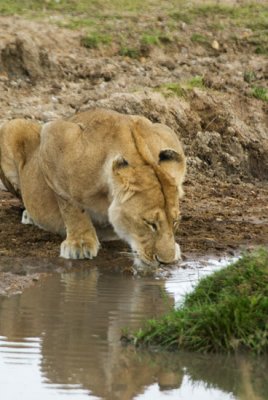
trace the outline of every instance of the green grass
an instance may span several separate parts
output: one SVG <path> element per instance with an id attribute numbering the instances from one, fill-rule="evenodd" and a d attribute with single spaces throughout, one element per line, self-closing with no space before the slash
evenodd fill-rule
<path id="1" fill-rule="evenodd" d="M 207 17 L 212 15 L 224 17 L 229 17 L 229 18 L 234 16 L 236 12 L 236 8 L 228 5 L 220 4 L 214 4 L 210 3 L 212 4 L 202 4 L 197 5 L 197 7 L 192 10 L 192 13 L 196 16 L 200 16 Z"/>
<path id="2" fill-rule="evenodd" d="M 93 33 L 93 34 L 85 36 L 81 38 L 81 45 L 87 48 L 93 49 L 91 48 L 97 48 L 102 44 L 103 44 L 107 45 L 111 43 L 111 36 L 107 35 L 97 34 L 99 33 Z"/>
<path id="3" fill-rule="evenodd" d="M 97 25 L 96 20 L 95 20 L 92 18 L 82 18 L 84 19 L 76 18 L 68 18 L 67 20 L 61 21 L 58 22 L 58 25 L 62 27 L 68 28 L 73 30 L 77 30 L 81 28 L 95 28 Z"/>
<path id="4" fill-rule="evenodd" d="M 204 89 L 205 87 L 204 81 L 202 76 L 194 76 L 194 77 L 189 79 L 189 80 L 182 82 L 175 82 L 165 83 L 160 86 L 156 88 L 156 90 L 162 93 L 165 97 L 174 96 L 174 95 L 180 97 L 187 97 L 187 93 L 193 89 L 196 88 Z"/>
<path id="5" fill-rule="evenodd" d="M 202 34 L 198 33 L 193 33 L 191 36 L 191 41 L 195 43 L 208 44 L 209 42 L 209 41 L 208 37 Z"/>
<path id="6" fill-rule="evenodd" d="M 197 29 L 196 33 L 192 34 L 191 39 L 192 43 L 207 46 L 211 41 L 207 31 L 212 32 L 214 38 L 224 26 L 225 32 L 230 32 L 229 38 L 240 29 L 251 29 L 252 33 L 246 38 L 238 36 L 240 45 L 245 46 L 257 54 L 268 55 L 268 8 L 266 4 L 259 4 L 255 2 L 243 4 L 229 5 L 220 4 L 216 1 L 194 3 L 181 0 L 160 1 L 154 0 L 147 1 L 137 0 L 62 0 L 58 1 L 52 0 L 0 0 L 0 15 L 22 15 L 28 18 L 34 18 L 43 19 L 55 15 L 54 23 L 72 29 L 83 29 L 84 35 L 92 35 L 96 32 L 113 37 L 114 41 L 120 46 L 120 35 L 123 34 L 127 39 L 128 48 L 138 47 L 137 43 L 153 46 L 166 45 L 177 41 L 177 34 L 180 29 L 179 21 L 191 25 L 192 29 Z M 158 23 L 159 16 L 164 23 Z M 113 22 L 123 21 L 122 25 Z"/>
<path id="7" fill-rule="evenodd" d="M 155 89 L 160 92 L 166 97 L 172 96 L 185 97 L 187 93 L 186 92 L 184 88 L 182 87 L 180 83 L 176 83 L 170 82 L 172 83 L 165 83 Z"/>
<path id="8" fill-rule="evenodd" d="M 197 4 L 191 3 L 181 0 L 170 0 L 168 3 L 163 0 L 152 0 L 148 2 L 141 0 L 62 0 L 59 1 L 51 0 L 44 1 L 40 0 L 0 0 L 0 14 L 13 15 L 14 13 L 23 14 L 27 14 L 35 12 L 46 12 L 44 13 L 56 12 L 74 15 L 79 15 L 82 19 L 85 17 L 99 17 L 122 16 L 126 14 L 138 15 L 147 12 L 149 13 L 154 10 L 163 10 L 162 14 L 170 17 L 175 20 L 179 20 L 188 23 L 193 23 L 198 19 L 202 19 L 212 17 L 215 19 L 221 19 L 228 18 L 241 25 L 246 26 L 254 30 L 268 29 L 268 10 L 267 5 L 254 2 L 234 6 L 230 5 L 219 4 L 215 1 L 207 2 L 203 5 L 201 1 Z"/>
<path id="9" fill-rule="evenodd" d="M 246 38 L 238 38 L 236 35 L 232 35 L 231 38 L 236 43 L 240 44 L 240 48 L 246 45 L 248 49 L 249 47 L 252 48 L 254 53 L 256 54 L 263 55 L 268 55 L 268 29 L 266 29 L 266 30 L 254 32 L 251 34 Z"/>
<path id="10" fill-rule="evenodd" d="M 187 7 L 185 10 L 181 9 L 177 11 L 173 12 L 170 13 L 170 17 L 175 20 L 178 21 L 180 21 L 189 24 L 193 22 L 193 16 L 189 9 Z"/>
<path id="11" fill-rule="evenodd" d="M 244 81 L 248 83 L 250 83 L 254 81 L 255 79 L 256 81 L 256 75 L 254 71 L 245 71 L 244 74 Z"/>
<path id="12" fill-rule="evenodd" d="M 260 249 L 254 253 L 245 255 L 237 262 L 206 278 L 202 279 L 193 292 L 186 296 L 184 303 L 179 309 L 171 311 L 161 319 L 148 321 L 147 326 L 135 334 L 135 342 L 137 346 L 157 346 L 163 349 L 173 350 L 184 349 L 202 352 L 230 352 L 240 350 L 246 350 L 258 353 L 268 353 L 268 250 Z"/>
<path id="13" fill-rule="evenodd" d="M 125 46 L 122 46 L 119 51 L 119 55 L 126 57 L 133 58 L 133 59 L 137 59 L 141 57 L 140 49 L 136 48 L 129 47 Z"/>
<path id="14" fill-rule="evenodd" d="M 254 87 L 253 86 L 252 92 L 251 92 L 254 97 L 263 101 L 268 102 L 268 90 L 266 88 L 258 86 Z"/>
<path id="15" fill-rule="evenodd" d="M 254 30 L 267 29 L 268 23 L 268 12 L 267 5 L 263 4 L 257 4 L 254 2 L 234 6 L 226 4 L 219 4 L 212 2 L 205 4 L 200 3 L 195 5 L 190 5 L 185 2 L 185 6 L 181 5 L 179 11 L 175 11 L 170 15 L 175 19 L 184 20 L 192 23 L 199 19 L 204 19 L 211 17 L 220 21 L 228 19 L 234 22 L 240 26 L 244 26 Z"/>
<path id="16" fill-rule="evenodd" d="M 143 33 L 141 39 L 141 44 L 150 45 L 148 46 L 158 45 L 160 44 L 159 35 L 158 33 L 152 34 L 154 33 Z"/>
<path id="17" fill-rule="evenodd" d="M 199 88 L 204 88 L 205 86 L 204 81 L 202 76 L 199 76 L 197 75 L 187 81 L 186 84 L 187 88 L 191 89 L 196 87 Z"/>
<path id="18" fill-rule="evenodd" d="M 36 12 L 45 12 L 43 13 L 58 12 L 68 14 L 86 16 L 100 16 L 106 15 L 106 16 L 124 13 L 131 13 L 135 14 L 150 10 L 151 4 L 141 0 L 62 0 L 58 1 L 52 0 L 43 1 L 41 0 L 0 0 L 0 13 L 2 14 L 11 15 L 15 13 L 22 14 L 28 14 Z"/>
<path id="19" fill-rule="evenodd" d="M 268 44 L 261 44 L 257 46 L 256 45 L 255 52 L 257 54 L 264 55 L 268 55 Z"/>

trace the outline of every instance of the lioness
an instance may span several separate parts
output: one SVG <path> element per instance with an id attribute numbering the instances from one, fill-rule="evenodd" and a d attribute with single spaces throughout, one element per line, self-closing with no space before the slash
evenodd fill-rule
<path id="1" fill-rule="evenodd" d="M 110 223 L 119 237 L 127 242 L 131 247 L 136 265 L 141 266 L 147 265 L 154 266 L 176 262 L 180 257 L 180 247 L 176 244 L 174 233 L 179 221 L 179 198 L 182 194 L 182 184 L 185 173 L 185 159 L 182 147 L 175 133 L 165 125 L 152 123 L 144 117 L 125 115 L 112 111 L 101 109 L 97 109 L 77 114 L 69 120 L 59 120 L 45 124 L 40 131 L 40 142 L 18 169 L 20 191 L 27 210 L 27 215 L 34 223 L 54 232 L 66 232 L 67 236 L 61 245 L 60 256 L 67 258 L 91 258 L 96 256 L 100 245 L 93 223 Z M 1 162 L 2 169 L 5 175 L 5 169 Z"/>

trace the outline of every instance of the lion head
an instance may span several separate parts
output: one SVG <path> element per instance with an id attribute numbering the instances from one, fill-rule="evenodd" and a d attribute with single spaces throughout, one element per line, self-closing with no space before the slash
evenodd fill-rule
<path id="1" fill-rule="evenodd" d="M 180 248 L 175 239 L 175 234 L 180 218 L 179 203 L 180 191 L 174 177 L 163 169 L 160 165 L 152 164 L 132 166 L 122 157 L 118 157 L 113 163 L 113 200 L 109 208 L 109 219 L 119 237 L 127 242 L 130 246 L 133 253 L 136 266 L 151 266 L 156 267 L 162 264 L 172 264 L 176 262 L 180 259 Z M 172 153 L 174 157 L 171 161 L 176 162 L 177 153 L 169 150 L 164 153 L 167 155 Z M 160 158 L 159 161 L 165 160 L 161 151 Z"/>

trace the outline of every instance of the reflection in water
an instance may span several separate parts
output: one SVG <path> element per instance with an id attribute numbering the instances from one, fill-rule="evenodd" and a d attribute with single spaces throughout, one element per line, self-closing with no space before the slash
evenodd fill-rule
<path id="1" fill-rule="evenodd" d="M 138 329 L 146 318 L 157 316 L 174 303 L 173 296 L 166 291 L 165 281 L 149 278 L 135 279 L 131 277 L 114 274 L 101 274 L 97 268 L 52 276 L 40 286 L 25 291 L 23 295 L 10 298 L 0 298 L 0 380 L 1 396 L 5 400 L 30 399 L 70 398 L 70 394 L 79 400 L 99 398 L 112 400 L 172 398 L 205 400 L 220 399 L 263 400 L 267 398 L 268 386 L 266 379 L 267 360 L 261 359 L 250 360 L 244 357 L 232 357 L 206 356 L 182 353 L 178 354 L 161 354 L 136 351 L 132 348 L 123 348 L 119 341 L 122 328 L 128 326 L 132 330 Z"/>

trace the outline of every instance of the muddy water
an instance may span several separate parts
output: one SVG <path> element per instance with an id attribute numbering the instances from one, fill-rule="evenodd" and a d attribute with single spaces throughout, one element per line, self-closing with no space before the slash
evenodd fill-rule
<path id="1" fill-rule="evenodd" d="M 120 343 L 121 330 L 127 326 L 132 330 L 138 329 L 146 318 L 153 317 L 161 314 L 168 308 L 180 303 L 182 294 L 191 289 L 196 280 L 216 267 L 214 262 L 198 262 L 186 262 L 182 269 L 173 271 L 169 278 L 156 279 L 151 277 L 135 278 L 117 273 L 104 272 L 96 268 L 58 274 L 49 277 L 39 285 L 26 290 L 23 294 L 7 298 L 0 298 L 0 400 L 96 399 L 121 400 L 133 399 L 228 400 L 234 399 L 249 400 L 263 400 L 268 398 L 268 383 L 267 379 L 268 361 L 263 358 L 209 356 L 183 353 L 175 354 L 141 352 L 129 347 L 125 348 Z"/>

